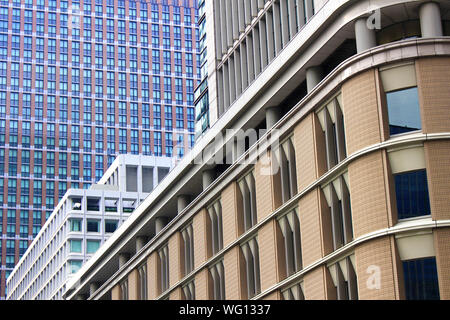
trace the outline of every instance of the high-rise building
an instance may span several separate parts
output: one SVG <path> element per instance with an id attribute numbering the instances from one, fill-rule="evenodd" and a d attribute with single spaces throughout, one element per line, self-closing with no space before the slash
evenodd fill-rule
<path id="1" fill-rule="evenodd" d="M 198 38 L 196 0 L 19 0 L 0 0 L 0 196 L 2 208 L 0 212 L 0 299 L 4 298 L 6 279 L 23 252 L 34 238 L 68 188 L 87 188 L 98 180 L 118 154 L 136 154 L 175 157 L 182 157 L 194 143 L 194 89 L 198 78 L 196 46 Z"/>
<path id="2" fill-rule="evenodd" d="M 142 203 L 115 237 L 108 240 L 101 251 L 82 267 L 67 285 L 65 299 L 228 299 L 450 299 L 449 201 L 450 99 L 450 1 L 385 0 L 381 1 L 357 0 L 326 1 L 322 0 L 214 0 L 201 2 L 201 48 L 206 51 L 207 86 L 210 123 L 193 148 Z M 135 245 L 144 234 L 151 236 L 139 251 Z"/>
<path id="3" fill-rule="evenodd" d="M 7 299 L 46 300 L 59 300 L 64 293 L 66 283 L 81 266 L 92 257 L 101 246 L 124 222 L 131 215 L 134 210 L 166 175 L 174 165 L 174 158 L 134 155 L 127 154 L 118 156 L 98 183 L 91 185 L 89 189 L 69 189 L 55 208 L 54 211 L 21 259 L 15 267 L 7 281 L 8 294 Z"/>

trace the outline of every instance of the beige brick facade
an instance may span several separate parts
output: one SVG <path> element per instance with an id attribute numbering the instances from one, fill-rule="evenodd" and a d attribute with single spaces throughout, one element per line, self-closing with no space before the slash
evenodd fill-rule
<path id="1" fill-rule="evenodd" d="M 279 260 L 277 256 L 276 243 L 276 220 L 272 220 L 267 223 L 259 230 L 258 235 L 258 243 L 259 249 L 260 268 L 261 290 L 263 291 L 274 285 L 279 282 L 277 261 Z"/>
<path id="2" fill-rule="evenodd" d="M 385 164 L 383 160 L 383 151 L 376 151 L 360 158 L 350 163 L 348 171 L 351 196 L 351 203 L 353 224 L 354 236 L 356 238 L 370 232 L 389 227 L 388 211 L 386 201 L 386 185 L 384 176 Z"/>
<path id="3" fill-rule="evenodd" d="M 294 129 L 294 136 L 293 141 L 295 150 L 295 154 L 297 171 L 297 175 L 298 191 L 303 189 L 315 181 L 317 177 L 316 158 L 316 147 L 314 139 L 314 114 L 310 114 L 302 120 Z"/>
<path id="4" fill-rule="evenodd" d="M 440 298 L 444 300 L 450 300 L 450 228 L 443 228 L 434 230 L 434 245 L 436 256 L 437 270 L 438 274 L 439 284 Z"/>
<path id="5" fill-rule="evenodd" d="M 240 265 L 241 261 L 240 254 L 240 248 L 237 246 L 225 253 L 224 258 L 225 282 L 225 294 L 227 300 L 234 300 L 242 298 L 241 291 L 241 271 Z"/>
<path id="6" fill-rule="evenodd" d="M 304 279 L 304 295 L 306 300 L 322 300 L 326 299 L 327 295 L 326 290 L 325 266 L 321 266 L 305 274 Z"/>
<path id="7" fill-rule="evenodd" d="M 195 299 L 198 300 L 206 300 L 210 299 L 209 285 L 209 272 L 207 268 L 203 269 L 195 275 Z"/>
<path id="8" fill-rule="evenodd" d="M 280 193 L 281 188 L 278 189 L 273 187 L 273 176 L 265 174 L 266 166 L 270 166 L 269 164 L 265 164 L 260 160 L 256 163 L 254 172 L 256 193 L 258 196 L 256 197 L 257 217 L 257 221 L 259 222 L 272 213 L 275 207 L 274 204 L 273 190 L 278 190 L 278 193 Z M 270 157 L 270 153 L 268 156 Z"/>
<path id="9" fill-rule="evenodd" d="M 236 192 L 240 192 L 237 189 L 238 187 L 236 182 L 233 182 L 224 189 L 221 194 L 222 211 L 223 233 L 223 243 L 224 247 L 228 246 L 232 242 L 237 239 L 238 235 L 237 210 Z"/>
<path id="10" fill-rule="evenodd" d="M 129 300 L 138 300 L 139 298 L 139 294 L 138 289 L 139 291 L 138 278 L 138 270 L 134 269 L 128 276 L 128 296 Z"/>
<path id="11" fill-rule="evenodd" d="M 181 279 L 183 275 L 182 265 L 182 261 L 184 261 L 181 256 L 181 244 L 182 238 L 181 233 L 177 232 L 170 237 L 168 244 L 169 266 L 169 286 L 171 287 Z"/>
<path id="12" fill-rule="evenodd" d="M 342 85 L 342 96 L 344 108 L 345 128 L 348 156 L 365 147 L 381 142 L 381 133 L 377 97 L 377 89 L 375 83 L 375 70 L 369 70 L 357 75 Z"/>
<path id="13" fill-rule="evenodd" d="M 449 88 L 450 70 L 450 58 L 446 57 L 440 57 L 438 58 L 423 58 L 416 60 L 416 69 L 419 92 L 419 100 L 421 108 L 422 122 L 423 126 L 422 131 L 425 133 L 450 132 L 450 92 Z"/>
<path id="14" fill-rule="evenodd" d="M 395 276 L 394 270 L 396 262 L 395 252 L 391 242 L 390 236 L 372 240 L 362 244 L 355 249 L 356 271 L 358 278 L 358 291 L 359 299 L 366 300 L 391 300 L 398 299 L 398 280 Z"/>
<path id="15" fill-rule="evenodd" d="M 114 286 L 112 290 L 111 291 L 111 299 L 114 300 L 120 300 L 120 286 L 119 284 L 115 286 Z"/>
<path id="16" fill-rule="evenodd" d="M 424 147 L 429 190 L 430 206 L 433 220 L 450 219 L 450 199 L 449 194 L 450 190 L 450 186 L 448 182 L 448 178 L 450 175 L 450 141 L 432 141 L 424 143 Z"/>
<path id="17" fill-rule="evenodd" d="M 206 262 L 208 256 L 207 247 L 208 239 L 207 234 L 211 233 L 207 226 L 206 222 L 207 218 L 207 213 L 206 209 L 203 209 L 194 216 L 192 225 L 193 229 L 194 238 L 194 268 L 197 269 L 201 265 Z"/>
<path id="18" fill-rule="evenodd" d="M 153 252 L 147 259 L 147 270 L 148 296 L 149 300 L 154 300 L 160 293 L 160 281 L 158 275 L 158 270 L 159 260 L 157 256 L 157 252 Z"/>

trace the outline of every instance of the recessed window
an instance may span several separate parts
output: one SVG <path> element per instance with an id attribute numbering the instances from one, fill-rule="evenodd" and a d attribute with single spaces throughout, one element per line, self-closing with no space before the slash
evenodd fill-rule
<path id="1" fill-rule="evenodd" d="M 240 220 L 243 227 L 243 232 L 245 232 L 255 225 L 257 221 L 256 210 L 256 199 L 255 180 L 253 171 L 248 174 L 242 179 L 238 181 L 239 191 L 237 195 L 238 196 L 238 200 L 241 204 L 238 208 L 238 215 Z"/>
<path id="2" fill-rule="evenodd" d="M 430 257 L 426 258 L 404 261 L 403 262 L 403 267 L 405 286 L 405 294 L 407 300 L 440 300 L 438 276 L 437 274 L 436 257 Z"/>
<path id="3" fill-rule="evenodd" d="M 86 243 L 86 250 L 88 254 L 92 254 L 94 253 L 99 249 L 100 245 L 100 241 L 94 240 L 87 240 Z"/>
<path id="4" fill-rule="evenodd" d="M 208 246 L 211 246 L 210 251 L 212 256 L 218 253 L 223 247 L 223 239 L 222 216 L 222 209 L 220 199 L 213 204 L 213 205 L 208 208 L 208 215 L 209 221 L 211 228 L 210 238 L 208 242 Z"/>
<path id="5" fill-rule="evenodd" d="M 245 275 L 247 287 L 247 299 L 250 299 L 260 293 L 261 289 L 260 284 L 260 277 L 259 254 L 259 249 L 257 239 L 253 238 L 241 246 L 242 253 L 244 257 L 245 263 Z"/>
<path id="6" fill-rule="evenodd" d="M 87 220 L 87 232 L 100 232 L 99 225 L 99 221 L 97 220 Z"/>
<path id="7" fill-rule="evenodd" d="M 111 233 L 115 232 L 118 226 L 118 221 L 116 220 L 106 220 L 105 223 L 105 233 Z"/>
<path id="8" fill-rule="evenodd" d="M 225 298 L 225 287 L 224 270 L 223 261 L 220 261 L 213 266 L 209 270 L 212 281 L 213 286 L 211 296 L 210 298 L 216 300 L 224 300 Z"/>
<path id="9" fill-rule="evenodd" d="M 70 252 L 75 253 L 81 253 L 82 251 L 82 241 L 80 240 L 70 240 Z"/>
<path id="10" fill-rule="evenodd" d="M 192 224 L 191 224 L 181 231 L 182 236 L 183 240 L 182 244 L 182 248 L 184 256 L 184 275 L 187 275 L 193 271 L 194 267 L 194 250 L 193 229 Z"/>
<path id="11" fill-rule="evenodd" d="M 278 220 L 278 224 L 280 229 L 283 236 L 283 242 L 285 254 L 286 272 L 286 278 L 293 274 L 299 271 L 302 267 L 301 247 L 300 232 L 300 226 L 298 216 L 298 211 L 299 210 L 295 209 L 284 215 Z"/>
<path id="12" fill-rule="evenodd" d="M 73 232 L 81 232 L 81 228 L 82 223 L 81 219 L 70 219 L 70 231 Z"/>
<path id="13" fill-rule="evenodd" d="M 390 135 L 394 135 L 413 131 L 422 130 L 417 86 L 412 88 L 409 88 L 386 93 L 388 111 Z"/>
<path id="14" fill-rule="evenodd" d="M 69 262 L 69 269 L 71 274 L 75 273 L 80 269 L 82 265 L 82 261 L 78 260 L 72 260 L 70 261 Z"/>
<path id="15" fill-rule="evenodd" d="M 335 288 L 335 293 L 338 300 L 358 300 L 358 293 L 357 276 L 355 270 L 354 255 L 345 258 L 329 266 L 328 269 L 332 278 Z"/>
<path id="16" fill-rule="evenodd" d="M 195 288 L 194 281 L 192 281 L 182 288 L 182 292 L 183 296 L 182 295 L 183 300 L 195 300 Z"/>
<path id="17" fill-rule="evenodd" d="M 303 287 L 302 289 L 303 284 L 301 283 L 299 283 L 287 289 L 282 291 L 282 299 L 285 300 L 305 300 L 303 292 Z"/>
<path id="18" fill-rule="evenodd" d="M 400 173 L 394 175 L 395 179 L 396 202 L 397 202 L 398 219 L 403 219 L 427 215 L 431 214 L 426 169 Z"/>

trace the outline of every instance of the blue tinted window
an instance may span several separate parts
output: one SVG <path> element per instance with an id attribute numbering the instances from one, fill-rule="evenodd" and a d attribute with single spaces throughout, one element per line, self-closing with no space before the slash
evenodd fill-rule
<path id="1" fill-rule="evenodd" d="M 395 185 L 397 205 L 398 214 L 398 218 L 401 219 L 409 218 L 418 216 L 429 215 L 431 210 L 430 209 L 428 188 L 426 170 L 417 171 L 395 174 Z"/>
<path id="2" fill-rule="evenodd" d="M 387 93 L 386 96 L 387 100 L 390 134 L 393 135 L 412 131 L 421 130 L 421 121 L 417 87 L 415 87 Z"/>
<path id="3" fill-rule="evenodd" d="M 435 256 L 430 258 L 419 259 L 407 261 L 403 261 L 403 266 L 405 285 L 406 300 L 436 300 L 440 299 L 438 277 Z"/>

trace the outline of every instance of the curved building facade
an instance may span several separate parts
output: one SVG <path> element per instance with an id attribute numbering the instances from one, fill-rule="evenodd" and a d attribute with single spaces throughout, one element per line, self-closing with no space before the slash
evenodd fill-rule
<path id="1" fill-rule="evenodd" d="M 446 1 L 402 1 L 398 0 L 368 1 L 237 1 L 200 1 L 200 25 L 204 74 L 199 88 L 208 92 L 209 127 L 200 134 L 194 148 L 140 206 L 114 237 L 110 238 L 67 285 L 66 299 L 340 299 L 450 299 L 450 223 L 448 191 L 450 151 L 450 4 Z M 134 250 L 137 239 L 145 234 L 154 234 L 139 251 Z M 237 135 L 229 134 L 230 130 L 240 130 Z"/>

